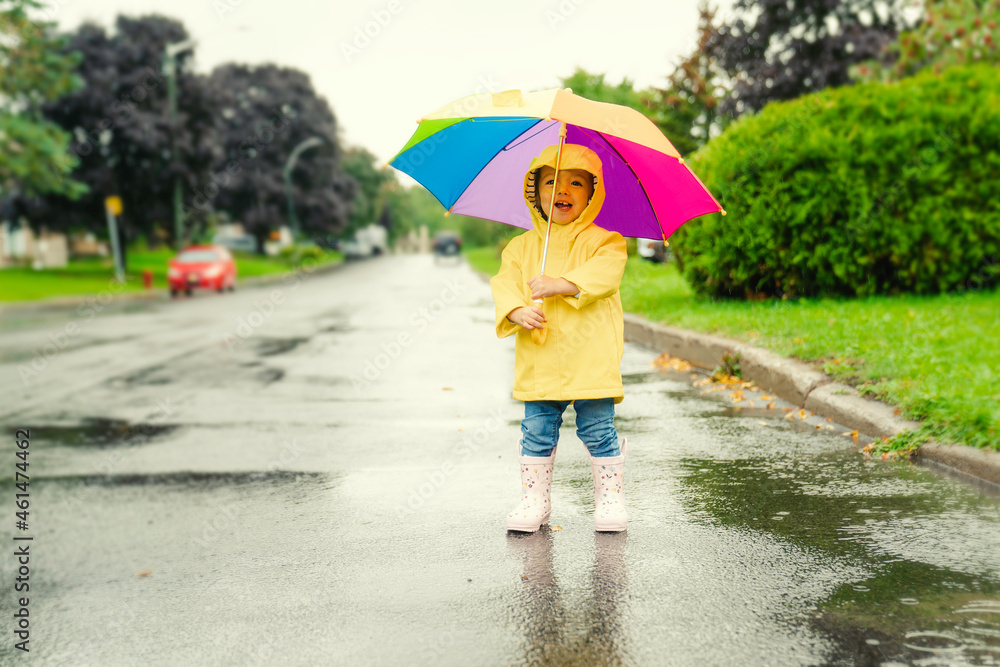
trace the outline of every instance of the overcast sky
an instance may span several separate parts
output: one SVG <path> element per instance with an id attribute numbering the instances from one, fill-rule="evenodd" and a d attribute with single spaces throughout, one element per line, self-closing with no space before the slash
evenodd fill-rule
<path id="1" fill-rule="evenodd" d="M 111 27 L 117 14 L 139 15 L 157 12 L 181 20 L 198 43 L 196 69 L 207 71 L 223 62 L 258 63 L 270 62 L 307 71 L 319 93 L 327 98 L 340 123 L 345 142 L 366 147 L 383 161 L 393 156 L 413 132 L 417 118 L 465 95 L 516 88 L 534 90 L 558 86 L 560 77 L 570 75 L 577 66 L 606 75 L 613 84 L 628 76 L 639 87 L 662 83 L 680 57 L 693 50 L 697 24 L 697 0 L 514 0 L 483 2 L 472 0 L 173 0 L 48 0 L 50 18 L 67 31 L 88 20 Z M 727 9 L 732 0 L 718 2 Z"/>

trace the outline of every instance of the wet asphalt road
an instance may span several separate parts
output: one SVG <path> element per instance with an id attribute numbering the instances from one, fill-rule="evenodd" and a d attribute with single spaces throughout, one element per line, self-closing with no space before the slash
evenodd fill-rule
<path id="1" fill-rule="evenodd" d="M 552 528 L 530 536 L 506 535 L 502 519 L 520 496 L 516 452 L 521 405 L 511 399 L 513 342 L 495 340 L 489 287 L 462 264 L 437 265 L 426 255 L 352 264 L 327 275 L 303 275 L 279 285 L 129 306 L 49 309 L 0 314 L 0 360 L 3 496 L 10 510 L 0 537 L 13 545 L 14 428 L 30 428 L 30 529 L 17 535 L 31 535 L 30 655 L 12 649 L 15 562 L 4 557 L 0 599 L 6 623 L 1 664 L 132 665 L 376 664 L 380 665 L 553 664 L 643 665 L 1000 664 L 1000 506 L 996 494 L 907 463 L 866 462 L 840 430 L 784 418 L 780 408 L 742 407 L 693 386 L 689 373 L 655 371 L 652 352 L 628 345 L 623 366 L 627 394 L 616 424 L 630 442 L 625 481 L 630 530 L 618 535 L 593 533 L 590 465 L 567 417 L 555 468 Z"/>

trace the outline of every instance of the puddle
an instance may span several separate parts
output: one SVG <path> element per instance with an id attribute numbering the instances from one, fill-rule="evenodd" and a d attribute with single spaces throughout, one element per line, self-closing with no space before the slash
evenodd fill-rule
<path id="1" fill-rule="evenodd" d="M 667 374 L 657 371 L 650 372 L 623 374 L 622 379 L 623 385 L 631 385 L 669 381 L 676 381 L 676 378 L 669 377 Z"/>
<path id="2" fill-rule="evenodd" d="M 889 464 L 866 462 L 854 451 L 829 452 L 780 457 L 751 456 L 729 460 L 693 458 L 682 461 L 685 502 L 702 512 L 707 522 L 765 534 L 865 575 L 837 587 L 830 596 L 820 602 L 808 623 L 831 638 L 836 648 L 829 664 L 1000 664 L 1000 565 L 996 562 L 1000 517 L 995 500 L 966 486 L 958 485 L 904 462 Z"/>
<path id="3" fill-rule="evenodd" d="M 342 311 L 337 310 L 326 313 L 318 321 L 319 331 L 326 333 L 340 333 L 353 331 L 355 329 L 349 323 L 348 317 Z"/>
<path id="4" fill-rule="evenodd" d="M 133 446 L 142 445 L 164 437 L 176 431 L 181 426 L 174 424 L 131 424 L 124 421 L 99 418 L 89 418 L 79 425 L 67 426 L 43 426 L 31 428 L 32 447 L 54 445 L 76 447 L 93 447 L 98 448 L 124 445 Z"/>
<path id="5" fill-rule="evenodd" d="M 285 371 L 273 368 L 267 368 L 260 371 L 256 374 L 256 379 L 266 385 L 268 385 L 279 381 L 285 377 Z"/>
<path id="6" fill-rule="evenodd" d="M 256 351 L 260 356 L 273 356 L 287 353 L 293 350 L 299 346 L 309 341 L 308 338 L 299 337 L 283 339 L 265 338 L 255 339 L 254 343 Z"/>
<path id="7" fill-rule="evenodd" d="M 353 385 L 352 381 L 347 378 L 330 376 L 305 376 L 298 379 L 302 382 L 308 384 L 324 386 L 336 386 Z"/>
<path id="8" fill-rule="evenodd" d="M 814 621 L 815 626 L 841 639 L 841 653 L 858 657 L 867 655 L 876 659 L 868 664 L 892 661 L 909 664 L 948 665 L 1000 665 L 1000 585 L 980 578 L 903 561 L 874 581 L 875 588 L 859 594 L 857 586 L 843 586 L 822 606 Z M 910 591 L 919 591 L 919 597 L 903 597 Z"/>
<path id="9" fill-rule="evenodd" d="M 71 484 L 80 483 L 87 485 L 116 486 L 172 486 L 186 489 L 190 487 L 207 487 L 272 484 L 279 485 L 297 482 L 331 480 L 328 473 L 270 470 L 272 471 L 226 472 L 216 473 L 178 472 L 155 474 L 86 475 L 45 478 L 47 483 L 64 482 Z"/>
<path id="10" fill-rule="evenodd" d="M 158 365 L 145 368 L 138 372 L 127 376 L 121 380 L 111 380 L 116 383 L 121 382 L 128 385 L 163 385 L 168 384 L 172 381 L 170 377 L 166 376 L 166 368 L 162 365 Z"/>

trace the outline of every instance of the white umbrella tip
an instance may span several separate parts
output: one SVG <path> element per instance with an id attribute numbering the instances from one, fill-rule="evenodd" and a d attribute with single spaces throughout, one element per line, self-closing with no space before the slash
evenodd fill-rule
<path id="1" fill-rule="evenodd" d="M 571 88 L 568 87 L 564 89 L 566 93 L 571 93 L 573 92 Z"/>

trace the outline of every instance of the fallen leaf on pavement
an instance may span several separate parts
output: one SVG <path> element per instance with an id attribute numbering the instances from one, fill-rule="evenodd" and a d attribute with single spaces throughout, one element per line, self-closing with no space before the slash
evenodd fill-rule
<path id="1" fill-rule="evenodd" d="M 767 409 L 773 409 L 776 407 L 776 403 L 772 401 L 773 402 L 768 403 L 767 405 Z"/>
<path id="2" fill-rule="evenodd" d="M 443 387 L 442 390 L 445 391 L 451 391 L 454 389 L 451 387 Z"/>
<path id="3" fill-rule="evenodd" d="M 762 394 L 760 397 L 762 401 L 763 400 L 768 401 L 773 400 L 774 397 L 770 395 L 766 394 Z"/>
<path id="4" fill-rule="evenodd" d="M 858 430 L 854 430 L 850 433 L 852 440 L 856 443 L 858 443 L 859 439 L 859 432 Z"/>
<path id="5" fill-rule="evenodd" d="M 652 362 L 653 366 L 661 370 L 674 370 L 684 372 L 690 371 L 692 368 L 691 364 L 684 360 L 676 357 L 672 357 L 667 353 L 663 353 Z"/>
<path id="6" fill-rule="evenodd" d="M 149 575 L 153 572 L 151 569 L 147 569 L 136 573 L 135 576 L 138 577 L 145 577 Z"/>

